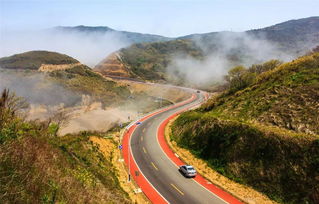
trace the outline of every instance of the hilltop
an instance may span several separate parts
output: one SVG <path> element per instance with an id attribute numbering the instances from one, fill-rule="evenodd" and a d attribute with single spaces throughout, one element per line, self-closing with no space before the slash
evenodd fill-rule
<path id="1" fill-rule="evenodd" d="M 79 26 L 71 27 L 65 26 L 61 26 L 53 28 L 55 30 L 62 32 L 70 33 L 71 32 L 77 32 L 91 34 L 97 33 L 102 34 L 108 33 L 115 34 L 121 37 L 129 42 L 130 44 L 135 43 L 150 42 L 163 41 L 167 41 L 173 39 L 171 38 L 158 35 L 139 33 L 137 32 L 119 31 L 106 26 L 87 26 L 81 25 Z"/>
<path id="2" fill-rule="evenodd" d="M 29 51 L 31 52 L 27 52 L 6 57 L 0 58 L 0 68 L 9 69 L 25 69 L 36 70 L 40 68 L 42 64 L 60 65 L 69 64 L 73 64 L 78 63 L 80 62 L 76 60 L 69 56 L 62 54 L 54 52 L 44 51 Z"/>
<path id="3" fill-rule="evenodd" d="M 114 72 L 121 73 L 125 72 L 127 76 L 146 80 L 159 81 L 163 80 L 179 84 L 185 84 L 185 79 L 183 70 L 187 69 L 180 66 L 179 73 L 168 70 L 178 56 L 189 57 L 197 62 L 202 63 L 214 56 L 227 62 L 225 69 L 229 69 L 233 66 L 243 64 L 247 66 L 267 60 L 277 58 L 285 60 L 304 54 L 319 44 L 319 17 L 312 17 L 303 19 L 289 21 L 265 28 L 240 32 L 217 32 L 184 36 L 170 41 L 134 44 L 127 48 L 124 48 L 116 52 L 117 56 L 116 59 L 108 57 L 95 67 L 98 72 L 111 76 Z M 109 64 L 118 64 L 117 68 Z M 213 70 L 215 65 L 210 65 Z M 113 61 L 108 64 L 108 60 Z M 202 68 L 198 67 L 199 72 Z"/>
<path id="4" fill-rule="evenodd" d="M 262 65 L 250 67 L 248 70 L 243 67 L 237 67 L 230 71 L 231 84 L 229 89 L 211 99 L 199 109 L 184 113 L 173 123 L 171 139 L 176 141 L 179 146 L 189 149 L 197 156 L 207 161 L 209 166 L 226 176 L 239 182 L 249 185 L 266 194 L 271 198 L 283 203 L 317 203 L 319 199 L 319 188 L 318 184 L 319 168 L 318 158 L 319 154 L 319 127 L 318 123 L 319 107 L 319 53 L 313 53 L 287 63 L 279 64 L 260 72 L 255 67 L 262 68 Z"/>

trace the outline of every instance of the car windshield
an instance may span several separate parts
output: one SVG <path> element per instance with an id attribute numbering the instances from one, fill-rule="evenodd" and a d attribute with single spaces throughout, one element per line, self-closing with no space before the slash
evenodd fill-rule
<path id="1" fill-rule="evenodd" d="M 192 167 L 187 167 L 187 170 L 191 170 L 189 171 L 196 170 Z"/>

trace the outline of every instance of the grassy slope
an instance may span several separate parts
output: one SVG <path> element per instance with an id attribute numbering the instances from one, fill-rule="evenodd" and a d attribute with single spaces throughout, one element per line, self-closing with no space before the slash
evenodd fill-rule
<path id="1" fill-rule="evenodd" d="M 131 72 L 132 77 L 140 78 L 146 80 L 164 80 L 165 78 L 166 67 L 170 62 L 172 56 L 178 54 L 187 54 L 197 58 L 201 58 L 202 56 L 200 49 L 198 49 L 192 41 L 188 40 L 173 40 L 175 41 L 161 42 L 152 43 L 138 44 L 133 45 L 130 47 L 125 49 L 121 49 L 121 58 L 126 67 L 129 67 Z"/>
<path id="2" fill-rule="evenodd" d="M 240 182 L 247 184 L 268 195 L 279 202 L 292 203 L 315 203 L 319 201 L 319 154 L 318 119 L 319 111 L 318 107 L 319 89 L 319 53 L 310 56 L 306 56 L 282 65 L 271 71 L 261 75 L 255 84 L 241 91 L 231 94 L 225 93 L 213 99 L 199 109 L 182 114 L 175 122 L 173 126 L 173 138 L 179 145 L 189 149 L 198 156 L 206 160 L 210 166 L 225 175 Z M 307 132 L 313 134 L 305 134 Z"/>
<path id="3" fill-rule="evenodd" d="M 111 106 L 119 106 L 123 105 L 134 110 L 145 113 L 152 111 L 155 109 L 159 108 L 160 103 L 156 101 L 154 97 L 144 91 L 140 92 L 131 92 L 127 86 L 120 85 L 113 81 L 109 81 L 104 78 L 100 75 L 93 72 L 91 69 L 84 65 L 80 65 L 73 68 L 62 71 L 56 71 L 49 73 L 49 76 L 68 89 L 73 91 L 79 94 L 85 94 L 93 96 L 94 100 L 103 102 L 104 105 Z M 163 106 L 171 104 L 173 102 L 163 99 L 162 104 Z"/>
<path id="4" fill-rule="evenodd" d="M 38 69 L 41 65 L 42 64 L 52 64 L 56 65 L 61 64 L 67 64 L 78 63 L 78 61 L 66 55 L 54 52 L 42 51 L 29 51 L 31 52 L 27 52 L 7 57 L 0 58 L 0 66 L 1 68 L 12 69 Z"/>
<path id="5" fill-rule="evenodd" d="M 319 100 L 319 52 L 310 56 L 302 57 L 291 62 L 282 65 L 278 67 L 273 71 L 264 73 L 258 77 L 257 82 L 251 86 L 234 94 L 224 94 L 210 101 L 202 107 L 206 111 L 211 111 L 211 113 L 225 117 L 236 117 L 242 120 L 256 120 L 260 122 L 300 132 L 319 134 Z"/>
<path id="6" fill-rule="evenodd" d="M 127 195 L 121 188 L 114 169 L 111 162 L 105 158 L 93 144 L 89 141 L 89 135 L 84 133 L 80 135 L 71 135 L 60 138 L 54 136 L 54 126 L 53 124 L 48 127 L 45 123 L 23 122 L 20 118 L 15 118 L 9 123 L 1 124 L 0 130 L 0 200 L 5 203 L 112 203 L 131 203 Z"/>

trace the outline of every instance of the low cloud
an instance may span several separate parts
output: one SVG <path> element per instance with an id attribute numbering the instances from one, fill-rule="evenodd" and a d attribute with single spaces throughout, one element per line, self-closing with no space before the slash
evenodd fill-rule
<path id="1" fill-rule="evenodd" d="M 272 59 L 279 59 L 283 61 L 288 61 L 296 57 L 282 50 L 278 49 L 278 46 L 261 37 L 257 38 L 246 33 L 239 33 L 223 32 L 213 34 L 208 38 L 195 37 L 192 39 L 195 43 L 203 52 L 205 56 L 203 60 L 199 60 L 185 54 L 175 55 L 172 61 L 167 68 L 168 75 L 174 80 L 189 85 L 204 87 L 223 81 L 223 76 L 227 74 L 228 70 L 234 66 L 239 65 L 249 66 L 253 64 L 260 63 Z"/>
<path id="2" fill-rule="evenodd" d="M 81 32 L 73 31 L 65 32 L 61 30 L 53 29 L 47 29 L 49 30 L 35 31 L 14 31 L 2 30 L 0 40 L 1 47 L 0 50 L 0 57 L 8 56 L 23 52 L 35 50 L 44 50 L 53 51 L 68 55 L 91 67 L 97 64 L 109 54 L 130 44 L 128 40 L 122 35 L 120 33 L 110 32 L 103 33 L 99 32 Z"/>

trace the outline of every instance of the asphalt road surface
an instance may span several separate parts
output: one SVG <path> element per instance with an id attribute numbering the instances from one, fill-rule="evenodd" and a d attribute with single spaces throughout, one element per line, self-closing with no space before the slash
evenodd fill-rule
<path id="1" fill-rule="evenodd" d="M 157 138 L 157 131 L 160 124 L 171 115 L 179 111 L 202 101 L 204 97 L 201 93 L 196 93 L 197 97 L 197 100 L 179 107 L 163 112 L 148 119 L 140 124 L 135 130 L 131 137 L 130 144 L 133 156 L 142 173 L 161 195 L 170 203 L 185 203 L 189 204 L 194 203 L 198 204 L 200 203 L 221 204 L 227 203 L 216 195 L 209 191 L 192 179 L 186 178 L 178 171 L 178 167 L 168 158 L 161 148 Z"/>

